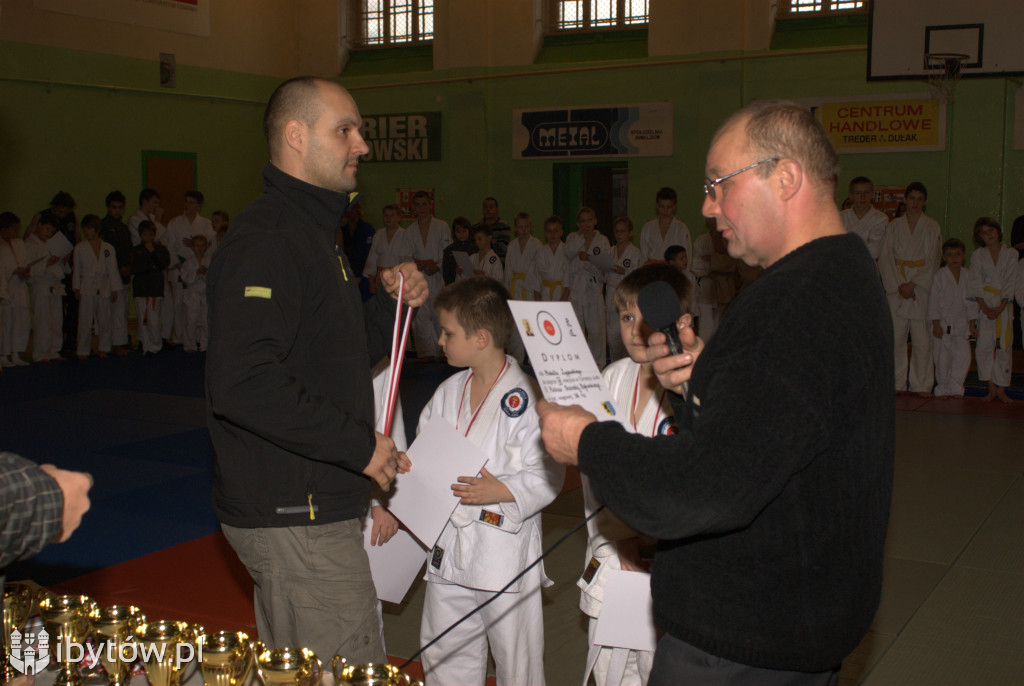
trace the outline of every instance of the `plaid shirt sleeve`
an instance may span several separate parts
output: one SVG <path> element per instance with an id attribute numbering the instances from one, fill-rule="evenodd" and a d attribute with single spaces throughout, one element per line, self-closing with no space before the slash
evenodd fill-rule
<path id="1" fill-rule="evenodd" d="M 56 481 L 44 472 L 34 463 L 12 453 L 0 452 L 0 569 L 4 568 L 13 561 L 34 555 L 57 537 L 61 530 L 64 500 L 62 492 Z"/>

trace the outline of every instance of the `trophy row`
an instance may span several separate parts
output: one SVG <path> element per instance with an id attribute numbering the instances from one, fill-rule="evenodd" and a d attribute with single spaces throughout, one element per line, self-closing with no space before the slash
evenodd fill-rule
<path id="1" fill-rule="evenodd" d="M 36 674 L 48 666 L 51 653 L 55 656 L 58 669 L 54 682 L 55 686 L 85 686 L 79 666 L 86 653 L 101 665 L 109 686 L 128 686 L 135 662 L 141 663 L 150 686 L 181 686 L 191 665 L 197 664 L 205 686 L 245 686 L 253 670 L 263 686 L 319 686 L 323 675 L 322 663 L 312 651 L 305 648 L 270 648 L 240 632 L 207 632 L 199 625 L 167 620 L 149 621 L 136 606 L 118 605 L 102 607 L 85 595 L 58 595 L 20 583 L 7 583 L 4 588 L 3 621 L 4 656 L 2 679 L 5 683 L 22 674 Z M 337 686 L 423 686 L 390 664 L 348 665 L 343 657 L 335 655 L 329 667 Z M 23 649 L 21 629 L 36 612 L 42 617 L 45 633 L 40 632 L 35 643 Z M 83 645 L 91 636 L 92 644 Z M 48 649 L 56 643 L 56 652 Z"/>

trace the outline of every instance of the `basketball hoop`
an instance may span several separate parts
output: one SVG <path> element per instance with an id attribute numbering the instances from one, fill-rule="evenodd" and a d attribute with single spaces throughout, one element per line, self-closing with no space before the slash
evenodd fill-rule
<path id="1" fill-rule="evenodd" d="M 969 59 L 968 55 L 960 53 L 925 53 L 925 68 L 929 70 L 935 70 L 935 74 L 928 76 L 928 81 L 933 90 L 933 98 L 939 105 L 953 102 L 955 89 L 960 79 L 963 64 Z"/>

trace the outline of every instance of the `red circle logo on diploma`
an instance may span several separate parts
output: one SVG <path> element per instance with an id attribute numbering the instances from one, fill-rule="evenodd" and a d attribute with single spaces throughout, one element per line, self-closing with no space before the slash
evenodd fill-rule
<path id="1" fill-rule="evenodd" d="M 556 319 L 548 311 L 540 311 L 537 316 L 537 323 L 542 335 L 547 342 L 552 345 L 559 345 L 562 339 L 562 335 L 561 330 Z"/>

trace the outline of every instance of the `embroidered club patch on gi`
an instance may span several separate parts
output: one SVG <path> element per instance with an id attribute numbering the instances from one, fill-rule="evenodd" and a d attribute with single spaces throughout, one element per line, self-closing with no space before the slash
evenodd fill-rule
<path id="1" fill-rule="evenodd" d="M 444 553 L 444 550 L 438 546 L 435 546 L 432 551 L 431 562 L 431 566 L 436 569 L 440 569 Z"/>
<path id="2" fill-rule="evenodd" d="M 602 401 L 602 406 L 607 413 L 611 416 L 615 416 L 616 412 L 614 407 L 610 401 Z"/>
<path id="3" fill-rule="evenodd" d="M 492 264 L 496 263 L 497 259 L 497 257 L 492 255 L 489 259 L 489 263 Z"/>
<path id="4" fill-rule="evenodd" d="M 503 397 L 501 401 L 501 410 L 508 416 L 513 418 L 518 417 L 524 413 L 528 406 L 528 396 L 524 389 L 517 387 L 507 392 Z"/>
<path id="5" fill-rule="evenodd" d="M 481 510 L 479 521 L 499 528 L 503 522 L 504 516 L 499 513 L 486 510 Z"/>
<path id="6" fill-rule="evenodd" d="M 631 260 L 627 258 L 628 259 L 623 260 L 623 267 L 627 269 L 630 267 L 631 261 Z"/>
<path id="7" fill-rule="evenodd" d="M 272 294 L 272 290 L 271 288 L 255 286 L 246 286 L 244 290 L 244 297 L 248 298 L 253 297 L 265 299 L 271 299 Z"/>
<path id="8" fill-rule="evenodd" d="M 592 253 L 593 255 L 597 255 L 601 254 L 601 250 L 599 246 L 595 246 Z"/>
<path id="9" fill-rule="evenodd" d="M 673 417 L 665 417 L 659 424 L 657 428 L 657 435 L 673 435 L 678 433 L 678 427 Z"/>
<path id="10" fill-rule="evenodd" d="M 585 570 L 582 576 L 583 581 L 588 584 L 592 581 L 601 563 L 597 559 L 596 557 L 592 557 Z"/>
<path id="11" fill-rule="evenodd" d="M 546 311 L 540 311 L 537 315 L 537 325 L 542 335 L 547 342 L 552 345 L 559 345 L 562 337 L 562 333 L 557 321 L 553 315 Z"/>

